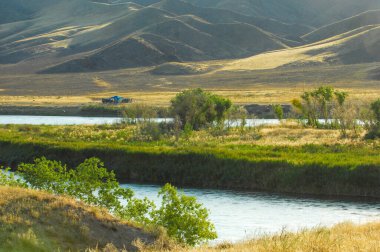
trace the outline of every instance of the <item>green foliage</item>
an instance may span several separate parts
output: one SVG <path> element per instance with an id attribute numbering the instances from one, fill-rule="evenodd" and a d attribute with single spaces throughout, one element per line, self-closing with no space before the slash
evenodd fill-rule
<path id="1" fill-rule="evenodd" d="M 24 183 L 19 179 L 15 177 L 14 173 L 11 173 L 9 168 L 4 169 L 0 167 L 0 186 L 13 186 L 24 187 Z"/>
<path id="2" fill-rule="evenodd" d="M 371 109 L 373 120 L 370 124 L 369 126 L 369 130 L 366 136 L 367 139 L 371 139 L 380 138 L 380 99 L 379 99 L 372 103 L 370 107 Z"/>
<path id="3" fill-rule="evenodd" d="M 154 212 L 154 222 L 166 228 L 169 236 L 173 237 L 180 242 L 192 245 L 196 245 L 201 242 L 217 238 L 214 226 L 208 221 L 209 213 L 202 205 L 197 202 L 195 197 L 191 197 L 178 193 L 175 187 L 167 184 L 160 190 L 159 194 L 163 199 L 162 205 L 158 210 Z"/>
<path id="4" fill-rule="evenodd" d="M 30 188 L 42 190 L 57 194 L 65 194 L 76 198 L 88 204 L 104 207 L 117 214 L 121 211 L 126 211 L 118 199 L 122 199 L 128 202 L 133 196 L 133 192 L 128 189 L 121 188 L 118 183 L 114 172 L 108 172 L 103 163 L 98 158 L 91 158 L 86 160 L 74 169 L 69 169 L 60 162 L 47 159 L 43 157 L 35 159 L 34 163 L 29 164 L 23 163 L 18 166 L 18 175 L 23 178 L 26 183 Z M 139 216 L 131 216 L 132 219 Z"/>
<path id="5" fill-rule="evenodd" d="M 150 141 L 157 141 L 159 140 L 170 133 L 168 128 L 166 127 L 167 125 L 163 123 L 159 123 L 148 121 L 138 124 L 138 130 L 139 130 L 138 134 L 135 134 L 141 139 L 139 140 Z"/>
<path id="6" fill-rule="evenodd" d="M 215 122 L 219 123 L 224 121 L 226 114 L 231 107 L 233 103 L 228 99 L 206 92 L 199 88 L 197 89 L 186 90 L 178 94 L 171 102 L 171 109 L 174 115 L 178 117 L 181 121 L 181 124 L 185 127 L 186 124 L 190 124 L 194 130 L 198 130 L 201 128 L 214 123 Z"/>
<path id="7" fill-rule="evenodd" d="M 19 132 L 19 126 L 11 125 L 0 126 L 0 155 L 3 163 L 9 163 L 18 164 L 22 162 L 31 162 L 34 157 L 45 156 L 49 159 L 59 160 L 72 167 L 88 157 L 96 156 L 105 162 L 106 166 L 111 167 L 120 179 L 139 182 L 160 184 L 168 182 L 183 186 L 224 188 L 228 189 L 267 190 L 279 192 L 285 192 L 342 195 L 370 195 L 375 196 L 380 194 L 378 184 L 380 171 L 379 144 L 375 142 L 369 142 L 356 140 L 355 144 L 339 145 L 279 146 L 275 143 L 271 146 L 264 146 L 256 145 L 254 140 L 260 138 L 262 134 L 257 127 L 253 128 L 246 127 L 244 134 L 238 135 L 232 134 L 224 139 L 213 137 L 206 131 L 192 132 L 191 141 L 182 141 L 176 142 L 172 139 L 164 138 L 156 142 L 134 141 L 127 137 L 122 141 L 116 141 L 117 136 L 131 130 L 131 135 L 136 126 L 122 127 L 118 125 L 99 126 L 29 126 L 33 129 L 38 127 L 41 131 L 32 135 L 28 132 Z M 305 176 L 319 170 L 322 174 L 321 179 L 311 177 L 305 184 Z M 352 181 L 363 181 L 362 184 L 353 184 Z M 251 140 L 242 144 L 239 140 Z"/>
<path id="8" fill-rule="evenodd" d="M 188 141 L 191 136 L 193 132 L 193 128 L 191 124 L 190 123 L 186 123 L 183 130 L 181 135 L 184 139 Z"/>
<path id="9" fill-rule="evenodd" d="M 134 103 L 128 105 L 124 107 L 122 113 L 125 119 L 124 122 L 131 123 L 135 124 L 141 122 L 151 121 L 152 118 L 166 118 L 171 116 L 170 112 L 167 108 L 163 107 L 157 107 L 151 106 L 141 103 Z"/>
<path id="10" fill-rule="evenodd" d="M 168 229 L 168 234 L 179 241 L 192 245 L 216 238 L 216 234 L 213 226 L 208 219 L 208 211 L 192 197 L 178 194 L 175 188 L 169 185 L 164 186 L 159 194 L 162 198 L 162 206 L 157 210 L 154 203 L 146 198 L 142 199 L 135 198 L 133 192 L 129 189 L 120 187 L 120 186 L 113 171 L 109 172 L 101 161 L 96 158 L 87 159 L 74 169 L 69 169 L 60 162 L 49 160 L 43 157 L 35 159 L 34 163 L 27 164 L 23 163 L 19 165 L 17 174 L 24 180 L 22 182 L 14 179 L 12 174 L 8 175 L 7 171 L 0 171 L 0 185 L 20 185 L 34 189 L 42 190 L 57 194 L 62 194 L 71 196 L 91 205 L 107 208 L 110 211 L 120 217 L 128 220 L 132 220 L 145 225 L 150 224 L 162 226 Z"/>
<path id="11" fill-rule="evenodd" d="M 333 112 L 335 108 L 339 107 L 343 107 L 348 96 L 347 92 L 342 92 L 334 90 L 334 88 L 329 86 L 322 86 L 310 92 L 306 92 L 301 95 L 301 100 L 295 99 L 291 102 L 296 111 L 301 114 L 303 119 L 306 119 L 306 124 L 312 127 L 321 127 L 325 128 L 328 127 L 335 126 L 336 122 L 328 122 L 329 119 L 333 119 Z M 319 123 L 319 119 L 324 119 L 324 124 Z"/>
<path id="12" fill-rule="evenodd" d="M 374 115 L 376 122 L 376 123 L 380 124 L 380 99 L 378 99 L 378 100 L 372 103 L 371 105 L 371 109 Z"/>
<path id="13" fill-rule="evenodd" d="M 274 113 L 275 114 L 277 119 L 281 120 L 284 118 L 284 114 L 283 107 L 281 105 L 275 104 L 277 105 L 272 105 L 272 109 Z"/>

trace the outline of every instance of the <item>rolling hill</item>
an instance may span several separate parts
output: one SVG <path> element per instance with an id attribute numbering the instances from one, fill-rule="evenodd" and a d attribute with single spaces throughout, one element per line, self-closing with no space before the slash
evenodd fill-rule
<path id="1" fill-rule="evenodd" d="M 353 0 L 286 0 L 219 0 L 186 0 L 189 2 L 197 6 L 218 8 L 230 10 L 250 16 L 258 16 L 275 19 L 282 22 L 309 25 L 314 27 L 318 27 L 332 23 L 358 14 L 366 11 L 380 8 L 380 2 L 377 0 L 363 0 L 361 1 Z"/>
<path id="2" fill-rule="evenodd" d="M 13 72 L 24 71 L 35 73 L 61 73 L 92 72 L 130 68 L 165 65 L 163 72 L 199 72 L 183 66 L 191 62 L 200 62 L 216 60 L 228 60 L 224 69 L 268 69 L 280 67 L 300 67 L 318 65 L 356 64 L 380 61 L 379 56 L 379 49 L 380 2 L 376 0 L 364 0 L 359 3 L 352 0 L 322 0 L 318 1 L 278 0 L 133 0 L 15 0 L 0 2 L 0 68 L 9 69 Z"/>
<path id="3" fill-rule="evenodd" d="M 212 8 L 201 8 L 182 1 L 174 0 L 164 0 L 149 6 L 144 6 L 135 3 L 120 1 L 104 2 L 94 2 L 87 0 L 55 0 L 44 7 L 42 3 L 27 10 L 34 14 L 27 19 L 22 18 L 16 22 L 7 23 L 2 25 L 0 31 L 0 64 L 16 64 L 26 60 L 30 60 L 42 62 L 47 59 L 49 63 L 43 68 L 43 72 L 73 72 L 106 70 L 155 65 L 172 61 L 193 61 L 237 58 L 249 56 L 270 50 L 285 48 L 291 45 L 299 44 L 300 35 L 310 30 L 302 25 L 297 27 L 272 20 L 249 17 L 229 11 Z M 20 6 L 25 7 L 21 0 L 17 0 Z"/>
<path id="4" fill-rule="evenodd" d="M 303 36 L 304 39 L 309 42 L 314 42 L 323 40 L 334 36 L 352 31 L 362 27 L 366 27 L 369 29 L 373 26 L 380 25 L 380 10 L 371 10 L 346 19 L 340 21 L 332 24 L 327 25 L 315 30 L 312 32 Z"/>
<path id="5" fill-rule="evenodd" d="M 376 62 L 380 62 L 380 25 L 355 32 L 349 32 L 333 38 L 307 45 L 284 50 L 281 50 L 265 53 L 247 58 L 233 61 L 224 67 L 223 70 L 239 70 L 262 69 L 272 69 L 284 67 L 303 67 L 323 65 L 338 65 L 367 63 Z"/>

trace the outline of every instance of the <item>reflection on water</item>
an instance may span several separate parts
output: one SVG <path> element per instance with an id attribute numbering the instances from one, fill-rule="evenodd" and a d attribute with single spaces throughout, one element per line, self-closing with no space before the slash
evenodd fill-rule
<path id="1" fill-rule="evenodd" d="M 349 221 L 357 223 L 364 223 L 371 220 L 380 220 L 380 201 L 363 201 L 347 200 L 304 198 L 264 193 L 258 193 L 240 192 L 216 190 L 190 189 L 183 189 L 186 194 L 194 196 L 210 210 L 211 214 L 211 219 L 215 225 L 219 236 L 218 241 L 236 241 L 248 238 L 265 233 L 273 233 L 278 232 L 285 228 L 292 231 L 296 231 L 302 228 L 321 226 L 330 226 L 340 222 Z M 147 197 L 159 203 L 157 198 L 158 186 L 129 184 L 124 186 L 128 187 L 135 191 L 137 197 Z"/>

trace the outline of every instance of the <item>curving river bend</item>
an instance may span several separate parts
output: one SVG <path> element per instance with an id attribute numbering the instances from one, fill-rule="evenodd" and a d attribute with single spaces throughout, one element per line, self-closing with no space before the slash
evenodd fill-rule
<path id="1" fill-rule="evenodd" d="M 380 201 L 368 201 L 311 198 L 290 196 L 257 192 L 254 193 L 218 190 L 194 189 L 184 189 L 185 194 L 194 196 L 210 210 L 210 218 L 215 225 L 219 237 L 215 242 L 226 241 L 237 241 L 254 237 L 263 234 L 270 234 L 279 232 L 285 228 L 290 231 L 295 231 L 305 228 L 320 226 L 331 226 L 337 223 L 348 221 L 356 223 L 363 223 L 374 220 L 380 220 Z M 110 124 L 120 122 L 121 118 L 87 117 L 47 116 L 0 116 L 0 124 L 23 124 L 46 125 L 81 125 Z M 123 185 L 135 191 L 138 198 L 147 197 L 159 203 L 157 197 L 159 186 L 128 184 Z M 248 125 L 279 124 L 278 120 L 255 119 L 248 121 Z M 169 119 L 153 119 L 157 121 L 171 120 Z"/>
<path id="2" fill-rule="evenodd" d="M 238 241 L 254 237 L 263 234 L 271 234 L 279 232 L 284 228 L 290 231 L 297 231 L 303 228 L 307 228 L 319 226 L 331 226 L 335 224 L 347 221 L 358 223 L 364 223 L 375 220 L 380 220 L 380 201 L 367 201 L 311 198 L 290 196 L 257 192 L 242 192 L 219 190 L 195 189 L 184 189 L 183 191 L 188 195 L 194 196 L 210 210 L 210 218 L 215 225 L 219 237 L 215 242 L 226 241 Z M 146 197 L 158 203 L 157 193 L 160 187 L 151 185 L 126 184 L 122 186 L 128 187 L 135 191 L 137 197 L 141 198 Z"/>

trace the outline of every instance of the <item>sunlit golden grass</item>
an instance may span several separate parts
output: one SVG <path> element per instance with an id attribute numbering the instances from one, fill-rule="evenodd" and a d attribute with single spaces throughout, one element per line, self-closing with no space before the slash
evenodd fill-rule
<path id="1" fill-rule="evenodd" d="M 112 85 L 108 82 L 98 77 L 94 77 L 93 80 L 94 84 L 98 87 L 103 88 L 110 88 L 111 86 Z"/>
<path id="2" fill-rule="evenodd" d="M 312 144 L 321 145 L 334 145 L 338 144 L 353 145 L 360 143 L 364 144 L 362 137 L 366 131 L 362 131 L 359 136 L 351 138 L 342 138 L 340 130 L 306 128 L 300 125 L 295 121 L 285 121 L 280 125 L 269 125 L 252 128 L 246 128 L 243 132 L 238 128 L 231 128 L 228 132 L 221 135 L 212 130 L 203 130 L 195 132 L 188 137 L 190 138 L 182 143 L 185 145 L 204 145 L 209 146 L 216 145 L 221 147 L 225 145 L 251 145 L 251 144 L 263 146 L 300 146 Z M 37 139 L 54 140 L 66 142 L 78 141 L 110 143 L 116 143 L 124 145 L 128 145 L 132 142 L 139 142 L 136 134 L 138 131 L 138 126 L 134 125 L 104 126 L 92 126 L 80 125 L 78 126 L 8 126 L 0 128 L 0 133 L 12 132 L 16 133 L 22 137 L 28 137 L 32 139 Z M 164 143 L 169 144 L 175 142 L 175 136 L 170 137 L 166 137 Z M 181 142 L 175 144 L 180 147 Z"/>
<path id="3" fill-rule="evenodd" d="M 361 225 L 355 225 L 351 223 L 342 223 L 331 228 L 319 227 L 299 231 L 295 233 L 282 231 L 275 235 L 267 235 L 234 244 L 226 242 L 212 246 L 205 245 L 195 248 L 184 247 L 171 241 L 163 234 L 155 240 L 154 235 L 150 235 L 138 228 L 132 223 L 121 221 L 112 216 L 105 210 L 85 205 L 73 199 L 65 197 L 52 195 L 45 192 L 9 187 L 0 187 L 0 239 L 1 243 L 0 251 L 23 251 L 27 252 L 34 251 L 85 251 L 98 252 L 102 251 L 113 252 L 119 251 L 168 252 L 212 252 L 216 251 L 233 252 L 278 252 L 309 251 L 334 252 L 379 251 L 380 245 L 380 221 Z M 152 245 L 147 245 L 143 241 L 150 241 Z"/>
<path id="4" fill-rule="evenodd" d="M 133 98 L 135 102 L 155 106 L 169 106 L 171 100 L 178 93 L 173 91 L 159 92 L 138 92 L 134 91 L 130 92 L 117 92 L 111 91 L 107 92 L 103 91 L 101 92 L 88 95 L 68 96 L 12 96 L 0 95 L 0 105 L 9 106 L 82 106 L 94 104 L 101 104 L 101 98 L 110 97 L 114 95 L 119 95 L 125 97 Z M 310 90 L 315 86 L 309 87 L 300 86 L 289 88 L 283 87 L 279 88 L 273 87 L 257 87 L 250 89 L 217 89 L 213 88 L 207 89 L 214 93 L 230 99 L 236 104 L 240 105 L 257 104 L 290 104 L 292 99 L 300 97 L 306 91 Z M 370 101 L 380 97 L 380 89 L 366 88 L 338 88 L 350 94 L 349 100 L 363 100 Z M 108 89 L 112 87 L 112 84 L 100 78 L 97 77 L 93 79 L 93 85 L 103 89 Z"/>
<path id="5" fill-rule="evenodd" d="M 380 250 L 380 222 L 363 225 L 356 225 L 349 223 L 345 223 L 337 225 L 331 228 L 315 228 L 310 230 L 306 230 L 295 233 L 283 232 L 274 236 L 269 235 L 264 237 L 236 244 L 223 243 L 218 246 L 209 248 L 205 247 L 192 249 L 188 250 L 184 249 L 182 250 L 178 249 L 177 251 L 206 252 L 220 251 L 229 252 L 307 252 L 311 251 L 326 252 L 345 252 L 370 251 L 375 252 Z"/>
<path id="6" fill-rule="evenodd" d="M 152 244 L 155 240 L 155 235 L 148 233 L 133 223 L 119 220 L 108 213 L 106 210 L 89 206 L 67 197 L 51 195 L 45 192 L 9 187 L 0 187 L 0 251 L 83 251 L 87 248 L 102 248 L 111 242 L 116 247 L 120 249 L 125 247 L 130 251 L 136 250 L 136 246 L 132 245 L 138 239 Z"/>

